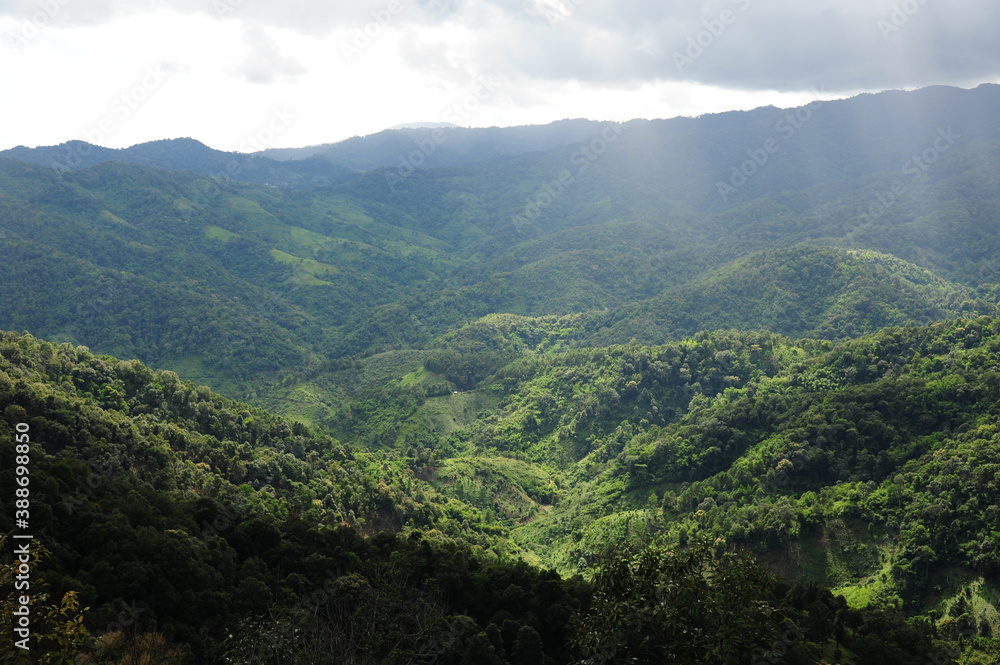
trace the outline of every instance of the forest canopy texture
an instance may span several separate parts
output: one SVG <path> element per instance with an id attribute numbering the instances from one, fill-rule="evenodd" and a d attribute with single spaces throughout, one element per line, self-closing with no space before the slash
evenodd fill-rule
<path id="1" fill-rule="evenodd" d="M 436 162 L 400 175 L 394 157 L 424 136 L 418 128 L 359 138 L 317 154 L 231 155 L 184 138 L 114 151 L 94 148 L 71 168 L 51 166 L 73 144 L 0 152 L 0 569 L 4 622 L 13 626 L 20 610 L 18 536 L 29 533 L 31 645 L 0 654 L 11 663 L 426 663 L 518 665 L 582 663 L 1000 663 L 1000 112 L 1000 86 L 882 93 L 822 104 L 791 138 L 777 129 L 790 110 L 767 108 L 695 118 L 482 130 L 438 129 L 449 137 Z M 751 175 L 732 180 L 753 150 L 778 135 L 781 147 Z"/>

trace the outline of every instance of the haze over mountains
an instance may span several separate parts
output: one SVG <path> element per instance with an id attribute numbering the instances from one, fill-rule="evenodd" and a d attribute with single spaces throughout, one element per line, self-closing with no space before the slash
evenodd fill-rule
<path id="1" fill-rule="evenodd" d="M 884 325 L 924 322 L 965 311 L 998 254 L 996 173 L 1000 85 L 971 90 L 940 88 L 869 95 L 792 110 L 768 108 L 696 118 L 615 124 L 569 121 L 541 127 L 476 130 L 453 128 L 388 131 L 324 147 L 325 153 L 296 159 L 222 153 L 185 138 L 112 150 L 75 144 L 4 152 L 3 175 L 6 240 L 14 256 L 36 246 L 57 279 L 66 270 L 90 276 L 73 288 L 48 288 L 36 264 L 8 262 L 5 301 L 16 303 L 28 296 L 15 285 L 31 282 L 52 301 L 45 307 L 10 307 L 0 325 L 66 338 L 117 354 L 158 363 L 170 356 L 225 363 L 210 335 L 179 346 L 160 339 L 167 327 L 140 325 L 130 344 L 91 330 L 68 313 L 87 301 L 94 282 L 112 284 L 126 308 L 108 303 L 96 317 L 121 317 L 138 303 L 216 300 L 219 308 L 198 317 L 212 329 L 223 315 L 247 322 L 231 335 L 277 339 L 299 366 L 314 352 L 329 358 L 423 343 L 450 327 L 495 311 L 533 316 L 595 311 L 603 343 L 632 339 L 659 342 L 696 332 L 713 310 L 712 327 L 769 327 L 788 334 L 815 332 L 834 337 L 873 331 Z M 841 286 L 827 280 L 827 300 L 809 297 L 809 271 L 773 273 L 732 262 L 806 242 L 830 248 L 800 246 L 779 259 L 788 265 L 811 260 L 792 257 L 848 249 L 876 250 L 920 267 L 893 268 L 900 278 L 885 283 L 885 260 L 863 252 L 850 260 L 870 263 Z M 852 309 L 878 286 L 881 314 L 844 317 L 838 325 L 822 323 L 829 307 Z M 720 279 L 733 281 L 721 294 L 750 289 L 742 307 L 704 301 Z M 255 305 L 273 300 L 275 312 L 255 312 Z M 664 325 L 665 310 L 687 321 Z M 759 265 L 776 260 L 766 253 L 750 260 Z M 422 168 L 412 163 L 414 154 L 427 155 Z M 71 153 L 81 162 L 65 171 Z"/>
<path id="2" fill-rule="evenodd" d="M 939 129 L 954 128 L 954 139 L 965 137 L 969 143 L 996 138 L 1000 129 L 992 111 L 1000 94 L 1000 86 L 985 83 L 972 91 L 940 86 L 910 92 L 896 91 L 864 95 L 846 100 L 817 101 L 795 110 L 770 107 L 689 118 L 623 122 L 625 148 L 614 151 L 622 160 L 626 152 L 637 173 L 652 169 L 644 180 L 655 179 L 668 189 L 671 199 L 685 200 L 693 193 L 708 205 L 716 203 L 718 181 L 730 183 L 731 167 L 739 167 L 771 138 L 777 145 L 772 167 L 748 178 L 747 190 L 737 201 L 772 190 L 797 190 L 832 180 L 845 180 L 878 172 L 902 170 L 906 161 L 933 146 Z M 449 126 L 393 129 L 332 144 L 294 149 L 271 149 L 256 153 L 247 146 L 255 161 L 277 170 L 270 160 L 283 161 L 288 184 L 298 182 L 293 174 L 307 172 L 314 156 L 332 165 L 362 171 L 408 166 L 426 168 L 468 165 L 574 146 L 595 139 L 608 123 L 583 120 L 565 120 L 542 126 L 477 129 Z M 111 160 L 207 174 L 225 172 L 228 160 L 246 159 L 247 154 L 218 152 L 190 138 L 150 142 L 115 151 L 74 141 L 58 146 L 33 148 L 17 147 L 0 152 L 0 156 L 60 168 L 80 168 Z M 686 190 L 691 180 L 676 181 L 679 173 L 693 174 L 700 182 L 694 193 Z M 237 179 L 258 182 L 257 170 L 231 175 Z M 342 175 L 333 168 L 327 176 L 336 182 Z M 414 150 L 424 155 L 419 164 L 410 158 Z M 682 171 L 665 170 L 682 163 Z M 822 127 L 806 132 L 808 126 L 817 124 Z"/>
<path id="3" fill-rule="evenodd" d="M 193 139 L 169 139 L 115 151 L 80 142 L 0 152 L 0 330 L 9 330 L 0 341 L 0 395 L 8 428 L 23 417 L 49 442 L 39 462 L 55 480 L 41 492 L 54 505 L 104 455 L 118 466 L 99 496 L 121 516 L 108 517 L 88 493 L 85 514 L 131 545 L 98 561 L 83 555 L 94 535 L 53 508 L 57 589 L 81 588 L 103 617 L 131 593 L 199 655 L 249 654 L 255 633 L 322 581 L 323 568 L 342 568 L 328 624 L 307 623 L 295 653 L 320 653 L 333 642 L 357 655 L 382 644 L 380 634 L 344 608 L 377 607 L 393 618 L 418 611 L 398 602 L 411 570 L 434 620 L 433 634 L 457 614 L 467 618 L 470 638 L 455 639 L 454 662 L 524 663 L 529 642 L 557 662 L 570 662 L 569 617 L 589 602 L 584 586 L 509 563 L 513 556 L 572 576 L 624 543 L 681 546 L 699 539 L 748 548 L 792 581 L 813 584 L 768 599 L 810 626 L 793 662 L 910 662 L 945 644 L 962 646 L 964 662 L 994 657 L 988 638 L 999 630 L 1000 534 L 996 530 L 1000 307 L 1000 85 L 941 87 L 698 117 L 616 123 L 567 120 L 543 126 L 479 129 L 436 127 L 394 129 L 329 145 L 243 154 L 216 151 Z M 189 539 L 205 541 L 178 559 L 211 576 L 202 597 L 166 559 L 156 558 L 147 576 L 161 586 L 124 588 L 101 578 L 106 566 L 138 565 L 140 551 L 178 547 Z M 246 502 L 231 532 L 200 537 L 193 530 L 236 500 Z M 180 596 L 217 604 L 220 623 L 177 609 Z M 551 626 L 535 614 L 548 592 L 562 614 Z M 400 663 L 421 649 L 400 637 Z M 349 531 L 404 533 L 352 541 Z M 816 583 L 837 589 L 844 601 L 816 589 Z"/>

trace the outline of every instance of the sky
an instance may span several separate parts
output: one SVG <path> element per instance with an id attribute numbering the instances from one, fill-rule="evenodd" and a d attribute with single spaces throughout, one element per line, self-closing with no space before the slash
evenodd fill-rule
<path id="1" fill-rule="evenodd" d="M 996 0 L 459 0 L 356 0 L 336 2 L 253 0 L 0 0 L 0 148 L 58 144 L 75 138 L 114 148 L 165 138 L 193 137 L 216 149 L 241 151 L 329 143 L 407 123 L 446 122 L 474 127 L 542 124 L 565 118 L 612 120 L 689 116 L 769 105 L 788 107 L 867 92 L 942 84 L 967 88 L 1000 81 L 1000 5 Z"/>

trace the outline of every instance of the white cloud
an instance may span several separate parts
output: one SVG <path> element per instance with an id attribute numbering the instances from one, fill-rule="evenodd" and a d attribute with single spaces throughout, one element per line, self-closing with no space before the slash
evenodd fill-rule
<path id="1" fill-rule="evenodd" d="M 279 81 L 292 82 L 308 70 L 303 64 L 283 51 L 274 37 L 267 34 L 262 26 L 252 25 L 245 30 L 245 39 L 248 49 L 246 55 L 236 68 L 237 73 L 251 83 L 267 84 Z"/>
<path id="2" fill-rule="evenodd" d="M 327 142 L 414 120 L 437 121 L 468 97 L 473 81 L 483 76 L 504 82 L 501 88 L 464 115 L 462 124 L 477 126 L 537 123 L 568 117 L 620 119 L 700 113 L 801 99 L 812 86 L 823 86 L 831 94 L 942 83 L 964 85 L 997 80 L 1000 75 L 1000 4 L 961 0 L 843 0 L 805 3 L 786 0 L 704 0 L 692 3 L 666 3 L 659 0 L 364 0 L 348 3 L 253 0 L 0 0 L 0 146 L 61 142 L 93 131 L 111 112 L 111 104 L 134 87 L 147 66 L 159 66 L 172 75 L 103 138 L 106 145 L 189 135 L 221 148 L 237 147 L 277 107 L 297 108 L 296 123 L 279 137 L 282 146 Z"/>

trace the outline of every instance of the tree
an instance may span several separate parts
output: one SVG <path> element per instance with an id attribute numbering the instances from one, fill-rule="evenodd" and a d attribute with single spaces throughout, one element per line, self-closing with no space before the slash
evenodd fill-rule
<path id="1" fill-rule="evenodd" d="M 43 604 L 48 600 L 47 583 L 38 574 L 39 564 L 51 554 L 45 547 L 33 542 L 29 549 L 30 567 L 32 573 L 29 591 L 16 591 L 14 584 L 21 563 L 16 556 L 0 565 L 0 585 L 6 591 L 0 600 L 0 614 L 6 627 L 16 626 L 15 618 L 21 607 L 20 599 L 23 594 L 28 596 L 31 615 L 38 618 L 31 627 L 31 635 L 27 642 L 28 650 L 14 650 L 9 661 L 4 657 L 3 662 L 21 663 L 34 662 L 43 665 L 59 665 L 73 663 L 79 654 L 83 653 L 90 638 L 90 633 L 83 624 L 83 614 L 89 607 L 80 608 L 76 592 L 67 590 L 59 604 Z M 5 551 L 8 535 L 0 533 L 0 551 Z"/>
<path id="2" fill-rule="evenodd" d="M 179 649 L 172 648 L 161 634 L 153 632 L 127 635 L 120 631 L 106 633 L 97 641 L 94 658 L 88 662 L 98 665 L 173 665 L 182 662 L 183 655 Z"/>
<path id="3" fill-rule="evenodd" d="M 745 553 L 717 553 L 717 543 L 701 538 L 689 548 L 674 550 L 659 546 L 650 546 L 636 552 L 626 552 L 601 559 L 593 577 L 594 593 L 590 610 L 575 621 L 575 642 L 589 665 L 627 663 L 737 663 L 743 656 L 769 644 L 777 632 L 780 616 L 769 601 L 769 593 L 776 580 L 754 558 Z"/>
<path id="4" fill-rule="evenodd" d="M 512 656 L 513 662 L 517 665 L 545 665 L 546 660 L 544 655 L 542 641 L 538 633 L 531 626 L 525 625 L 520 628 L 512 648 Z"/>

